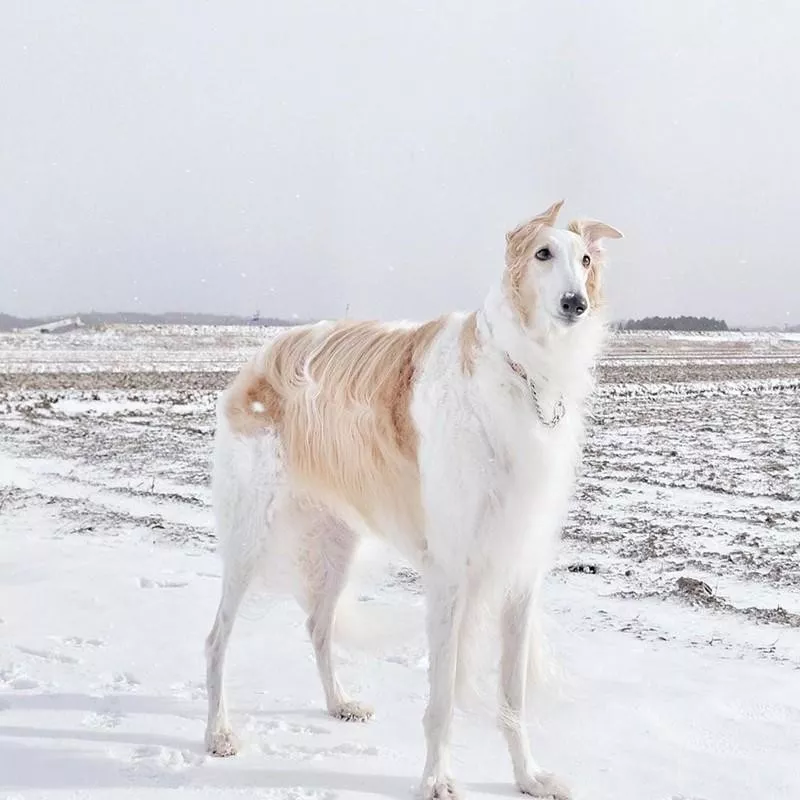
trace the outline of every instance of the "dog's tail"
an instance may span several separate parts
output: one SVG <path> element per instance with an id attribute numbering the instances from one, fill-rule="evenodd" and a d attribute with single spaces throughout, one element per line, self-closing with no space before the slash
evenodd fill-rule
<path id="1" fill-rule="evenodd" d="M 394 648 L 405 643 L 419 633 L 422 610 L 393 603 L 382 602 L 374 598 L 361 596 L 347 588 L 337 603 L 333 632 L 334 640 L 345 647 L 363 651 L 372 652 Z"/>
<path id="2" fill-rule="evenodd" d="M 398 566 L 396 553 L 386 544 L 374 539 L 363 539 L 351 565 L 345 590 L 337 602 L 333 632 L 334 640 L 345 647 L 365 651 L 383 651 L 403 646 L 412 638 L 419 637 L 424 630 L 424 605 L 421 595 L 410 595 L 398 587 L 396 591 L 392 590 Z"/>

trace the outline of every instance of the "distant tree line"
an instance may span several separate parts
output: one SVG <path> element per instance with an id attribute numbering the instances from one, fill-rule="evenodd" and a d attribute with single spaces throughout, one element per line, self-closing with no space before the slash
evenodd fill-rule
<path id="1" fill-rule="evenodd" d="M 728 331 L 729 327 L 725 321 L 719 319 L 704 317 L 688 316 L 668 317 L 653 316 L 639 319 L 629 320 L 619 323 L 619 330 L 648 330 L 671 331 Z"/>
<path id="2" fill-rule="evenodd" d="M 245 325 L 276 326 L 282 327 L 302 324 L 303 320 L 295 319 L 288 320 L 276 317 L 263 317 L 256 315 L 250 318 L 232 315 L 220 315 L 201 313 L 170 312 L 155 314 L 136 312 L 127 312 L 107 313 L 90 311 L 85 313 L 57 316 L 25 318 L 0 313 L 0 331 L 8 331 L 18 328 L 34 327 L 52 322 L 67 316 L 71 317 L 78 316 L 86 326 L 122 324 L 163 324 L 210 325 Z"/>

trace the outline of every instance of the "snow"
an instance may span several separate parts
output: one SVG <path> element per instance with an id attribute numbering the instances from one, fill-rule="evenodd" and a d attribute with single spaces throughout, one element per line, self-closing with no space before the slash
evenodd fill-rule
<path id="1" fill-rule="evenodd" d="M 321 713 L 321 694 L 299 611 L 290 603 L 274 600 L 251 603 L 240 620 L 233 643 L 229 679 L 233 717 L 246 745 L 240 757 L 224 761 L 206 758 L 202 746 L 205 708 L 202 644 L 218 598 L 219 564 L 206 547 L 174 547 L 132 531 L 125 537 L 65 533 L 58 515 L 45 505 L 4 511 L 0 574 L 4 585 L 0 653 L 0 786 L 9 798 L 87 798 L 160 797 L 179 787 L 190 797 L 316 798 L 411 797 L 423 757 L 420 720 L 427 688 L 421 641 L 404 644 L 405 650 L 382 655 L 357 654 L 347 657 L 341 673 L 349 686 L 378 705 L 378 719 L 366 726 L 336 722 Z M 590 585 L 553 580 L 547 590 L 555 644 L 567 675 L 555 696 L 541 699 L 533 739 L 541 761 L 570 778 L 581 798 L 624 800 L 793 798 L 800 794 L 800 777 L 792 768 L 800 741 L 800 678 L 797 667 L 687 644 L 711 636 L 717 625 L 685 608 L 664 610 L 662 602 L 641 603 L 634 616 L 623 600 L 598 597 Z M 509 767 L 500 738 L 483 719 L 458 719 L 454 759 L 458 776 L 472 797 L 510 796 Z M 659 619 L 686 632 L 687 640 L 679 646 L 653 638 L 632 636 L 600 623 L 609 616 L 646 630 Z M 60 493 L 28 465 L 5 462 L 4 481 L 12 468 L 18 484 L 36 483 L 39 491 Z M 767 647 L 777 634 L 766 627 L 739 631 Z"/>
<path id="2" fill-rule="evenodd" d="M 173 351 L 161 329 L 62 334 L 57 348 L 41 350 L 27 373 L 20 358 L 0 394 L 0 800 L 113 800 L 172 797 L 319 800 L 413 797 L 425 758 L 421 722 L 427 691 L 421 601 L 413 577 L 375 580 L 363 602 L 382 603 L 417 622 L 412 638 L 370 653 L 341 651 L 341 678 L 353 695 L 375 704 L 378 717 L 366 726 L 327 718 L 302 614 L 292 601 L 257 594 L 248 601 L 234 633 L 227 675 L 232 719 L 245 747 L 238 757 L 221 761 L 204 755 L 205 698 L 203 645 L 219 596 L 220 565 L 213 551 L 207 469 L 215 383 L 187 391 L 180 374 L 149 387 L 117 388 L 112 378 L 78 389 L 76 373 L 152 369 L 162 375 L 180 369 L 182 348 L 201 354 L 185 368 L 224 372 L 235 358 L 211 333 L 176 331 Z M 533 750 L 542 764 L 563 776 L 583 800 L 796 800 L 800 795 L 800 626 L 780 622 L 775 606 L 800 614 L 800 491 L 796 372 L 799 351 L 758 379 L 750 376 L 752 348 L 731 359 L 730 379 L 679 381 L 668 371 L 649 384 L 625 370 L 600 387 L 583 475 L 556 567 L 546 585 L 547 622 L 562 677 L 536 694 L 531 714 Z M 458 714 L 454 735 L 454 771 L 469 798 L 514 797 L 509 758 L 490 718 Z M 683 574 L 705 580 L 726 602 L 707 606 L 675 595 L 675 579 Z M 62 368 L 66 386 L 30 388 L 13 377 L 54 373 Z M 248 331 L 224 334 L 239 354 L 255 345 Z M 670 360 L 657 349 L 640 377 Z M 58 361 L 72 341 L 81 356 L 63 366 Z M 592 563 L 596 574 L 568 571 L 577 563 Z M 93 352 L 86 337 L 114 339 Z M 0 341 L 0 357 L 20 346 Z"/>
<path id="3" fill-rule="evenodd" d="M 0 374 L 50 370 L 57 366 L 59 371 L 72 373 L 106 371 L 178 371 L 193 370 L 216 371 L 234 369 L 257 348 L 264 339 L 276 335 L 278 328 L 253 326 L 126 325 L 121 324 L 94 328 L 83 328 L 53 336 L 30 333 L 0 333 L 0 349 L 5 354 L 0 366 Z M 701 360 L 704 365 L 724 366 L 733 360 L 743 365 L 796 363 L 800 349 L 800 333 L 771 332 L 672 333 L 637 331 L 612 335 L 607 360 L 611 364 L 639 366 L 643 364 L 685 366 Z"/>

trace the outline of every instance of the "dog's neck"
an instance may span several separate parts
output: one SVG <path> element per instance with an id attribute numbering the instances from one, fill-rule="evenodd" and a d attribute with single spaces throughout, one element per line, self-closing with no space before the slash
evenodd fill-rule
<path id="1" fill-rule="evenodd" d="M 591 392 L 593 384 L 592 369 L 602 341 L 605 326 L 601 312 L 594 309 L 589 317 L 567 329 L 554 322 L 546 312 L 540 309 L 535 312 L 531 324 L 524 327 L 501 285 L 490 292 L 478 314 L 479 336 L 494 353 L 495 360 L 504 359 L 508 369 L 518 373 L 519 367 L 527 378 L 549 395 L 554 396 L 559 394 L 570 400 L 581 402 Z"/>

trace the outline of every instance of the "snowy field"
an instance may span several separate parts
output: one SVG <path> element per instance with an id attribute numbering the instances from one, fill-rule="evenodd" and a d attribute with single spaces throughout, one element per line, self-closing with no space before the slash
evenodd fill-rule
<path id="1" fill-rule="evenodd" d="M 423 764 L 422 714 L 426 695 L 425 648 L 421 635 L 378 653 L 341 653 L 342 677 L 356 696 L 375 703 L 378 717 L 367 726 L 337 722 L 323 715 L 321 692 L 299 610 L 290 602 L 254 596 L 237 626 L 230 653 L 229 684 L 233 720 L 245 744 L 240 757 L 215 761 L 202 753 L 205 710 L 203 643 L 218 600 L 219 565 L 213 552 L 208 476 L 215 393 L 268 332 L 251 328 L 121 327 L 56 335 L 0 334 L 0 800 L 162 798 L 267 798 L 271 800 L 333 800 L 368 797 L 412 798 Z M 603 360 L 583 472 L 556 568 L 546 586 L 548 625 L 562 675 L 537 701 L 532 736 L 538 760 L 567 779 L 582 800 L 799 800 L 800 791 L 800 335 L 625 335 L 614 337 Z M 510 766 L 501 737 L 486 719 L 461 716 L 455 731 L 455 772 L 469 798 L 514 797 Z M 415 578 L 399 564 L 363 600 L 404 606 L 422 620 Z"/>

